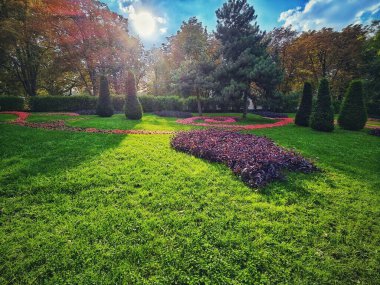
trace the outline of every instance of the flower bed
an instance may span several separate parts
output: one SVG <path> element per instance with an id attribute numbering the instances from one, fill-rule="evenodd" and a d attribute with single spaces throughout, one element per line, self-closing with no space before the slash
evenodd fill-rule
<path id="1" fill-rule="evenodd" d="M 370 130 L 369 133 L 371 135 L 380 137 L 380 128 L 374 128 Z"/>
<path id="2" fill-rule="evenodd" d="M 274 123 L 263 124 L 251 125 L 234 125 L 231 123 L 236 123 L 238 117 L 194 117 L 190 118 L 182 119 L 175 121 L 178 123 L 188 125 L 207 127 L 218 128 L 223 128 L 231 130 L 249 130 L 275 127 L 282 126 L 289 124 L 293 122 L 293 118 L 283 118 L 279 119 Z"/>
<path id="3" fill-rule="evenodd" d="M 235 132 L 216 130 L 195 130 L 197 131 L 182 132 L 173 137 L 170 145 L 176 150 L 188 153 L 197 157 L 203 158 L 213 162 L 217 162 L 225 164 L 248 185 L 251 187 L 260 187 L 272 181 L 284 178 L 284 170 L 293 171 L 297 171 L 305 173 L 309 173 L 318 169 L 312 163 L 293 151 L 288 151 L 281 147 L 277 146 L 274 142 L 267 138 L 248 134 L 242 134 Z"/>
<path id="4" fill-rule="evenodd" d="M 0 112 L 2 114 L 12 114 L 17 116 L 18 117 L 14 120 L 10 122 L 12 123 L 20 123 L 26 121 L 26 120 L 29 116 L 29 113 L 25 112 L 13 111 L 7 111 L 3 112 Z"/>
<path id="5" fill-rule="evenodd" d="M 204 119 L 204 122 L 208 123 L 212 123 L 219 124 L 225 123 L 227 124 L 236 123 L 238 119 L 237 117 L 210 117 L 212 118 L 208 118 Z"/>

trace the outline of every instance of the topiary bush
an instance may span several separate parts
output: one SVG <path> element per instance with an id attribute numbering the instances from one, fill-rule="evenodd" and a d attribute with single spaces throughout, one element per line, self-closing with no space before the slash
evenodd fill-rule
<path id="1" fill-rule="evenodd" d="M 101 75 L 100 80 L 100 85 L 99 96 L 96 109 L 96 114 L 101 117 L 111 117 L 114 113 L 113 107 L 110 95 L 108 81 L 106 77 Z"/>
<path id="2" fill-rule="evenodd" d="M 25 101 L 24 97 L 10 96 L 0 96 L 0 111 L 21 111 L 25 110 Z"/>
<path id="3" fill-rule="evenodd" d="M 363 129 L 367 121 L 367 114 L 364 99 L 362 82 L 359 80 L 353 80 L 350 84 L 347 90 L 341 109 L 338 119 L 338 123 L 341 128 L 348 130 L 359 130 Z"/>
<path id="4" fill-rule="evenodd" d="M 139 120 L 141 119 L 143 114 L 142 109 L 142 107 L 137 97 L 135 78 L 134 74 L 132 72 L 128 72 L 127 77 L 126 89 L 127 89 L 126 95 L 125 110 L 125 114 L 128 119 L 135 120 Z"/>
<path id="5" fill-rule="evenodd" d="M 310 83 L 309 82 L 305 82 L 302 96 L 300 104 L 297 112 L 295 118 L 295 123 L 296 125 L 308 127 L 309 126 L 311 111 L 312 113 L 312 87 Z"/>
<path id="6" fill-rule="evenodd" d="M 329 89 L 329 85 L 328 81 L 324 77 L 321 81 L 319 86 L 317 100 L 314 108 L 311 115 L 310 124 L 311 128 L 319 131 L 330 132 L 334 130 L 334 112 L 333 108 L 330 94 Z"/>

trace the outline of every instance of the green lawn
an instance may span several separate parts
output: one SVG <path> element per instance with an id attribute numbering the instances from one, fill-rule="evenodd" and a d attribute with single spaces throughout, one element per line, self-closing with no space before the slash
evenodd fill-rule
<path id="1" fill-rule="evenodd" d="M 321 133 L 292 125 L 277 128 L 257 130 L 253 133 L 270 137 L 285 147 L 294 148 L 315 161 L 324 172 L 312 174 L 290 174 L 287 181 L 272 183 L 258 192 L 247 187 L 225 166 L 209 162 L 172 150 L 169 145 L 170 135 L 111 135 L 50 131 L 0 124 L 0 284 L 288 284 L 379 284 L 380 276 L 380 163 L 380 139 L 362 132 L 337 130 L 333 133 Z M 143 128 L 153 130 L 168 130 L 190 128 L 175 124 L 175 119 L 158 118 L 148 114 L 140 123 L 127 122 L 121 114 L 108 119 L 102 119 L 92 116 L 87 119 L 70 121 L 69 125 L 104 128 Z"/>
<path id="2" fill-rule="evenodd" d="M 6 122 L 11 121 L 17 118 L 17 116 L 12 114 L 0 114 L 0 122 Z"/>

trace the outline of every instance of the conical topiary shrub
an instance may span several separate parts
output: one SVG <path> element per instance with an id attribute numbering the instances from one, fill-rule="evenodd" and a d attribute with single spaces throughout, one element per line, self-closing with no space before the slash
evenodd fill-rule
<path id="1" fill-rule="evenodd" d="M 361 80 L 355 80 L 350 83 L 345 96 L 338 119 L 339 126 L 344 129 L 351 130 L 359 130 L 363 129 L 367 121 L 367 114 L 364 100 L 363 95 L 363 88 Z"/>
<path id="2" fill-rule="evenodd" d="M 317 99 L 316 104 L 313 110 L 311 115 L 310 124 L 311 128 L 319 131 L 330 132 L 334 130 L 334 110 L 332 105 L 331 98 L 329 90 L 329 85 L 327 79 L 322 79 L 319 86 Z"/>
<path id="3" fill-rule="evenodd" d="M 305 127 L 309 126 L 310 117 L 312 109 L 312 87 L 310 83 L 309 82 L 305 82 L 302 96 L 299 108 L 296 115 L 295 120 L 295 124 L 301 126 L 305 126 Z"/>
<path id="4" fill-rule="evenodd" d="M 111 99 L 109 90 L 108 81 L 106 77 L 101 75 L 100 80 L 100 91 L 96 109 L 96 114 L 100 116 L 101 117 L 111 117 L 114 113 L 113 107 Z"/>
<path id="5" fill-rule="evenodd" d="M 140 120 L 142 117 L 143 112 L 142 111 L 142 107 L 137 97 L 135 78 L 134 74 L 132 72 L 128 72 L 127 77 L 126 87 L 127 91 L 125 105 L 125 114 L 128 119 L 135 120 Z"/>

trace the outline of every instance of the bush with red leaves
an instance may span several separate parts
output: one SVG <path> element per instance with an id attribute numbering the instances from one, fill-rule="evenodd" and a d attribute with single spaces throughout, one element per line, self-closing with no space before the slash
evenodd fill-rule
<path id="1" fill-rule="evenodd" d="M 283 179 L 285 170 L 292 171 L 297 171 L 305 173 L 309 173 L 318 169 L 312 163 L 295 152 L 286 150 L 278 146 L 268 138 L 234 132 L 215 130 L 197 130 L 188 132 L 181 132 L 172 138 L 171 145 L 174 149 L 214 162 L 224 163 L 250 187 L 258 187 L 263 186 L 269 182 L 274 180 Z"/>

